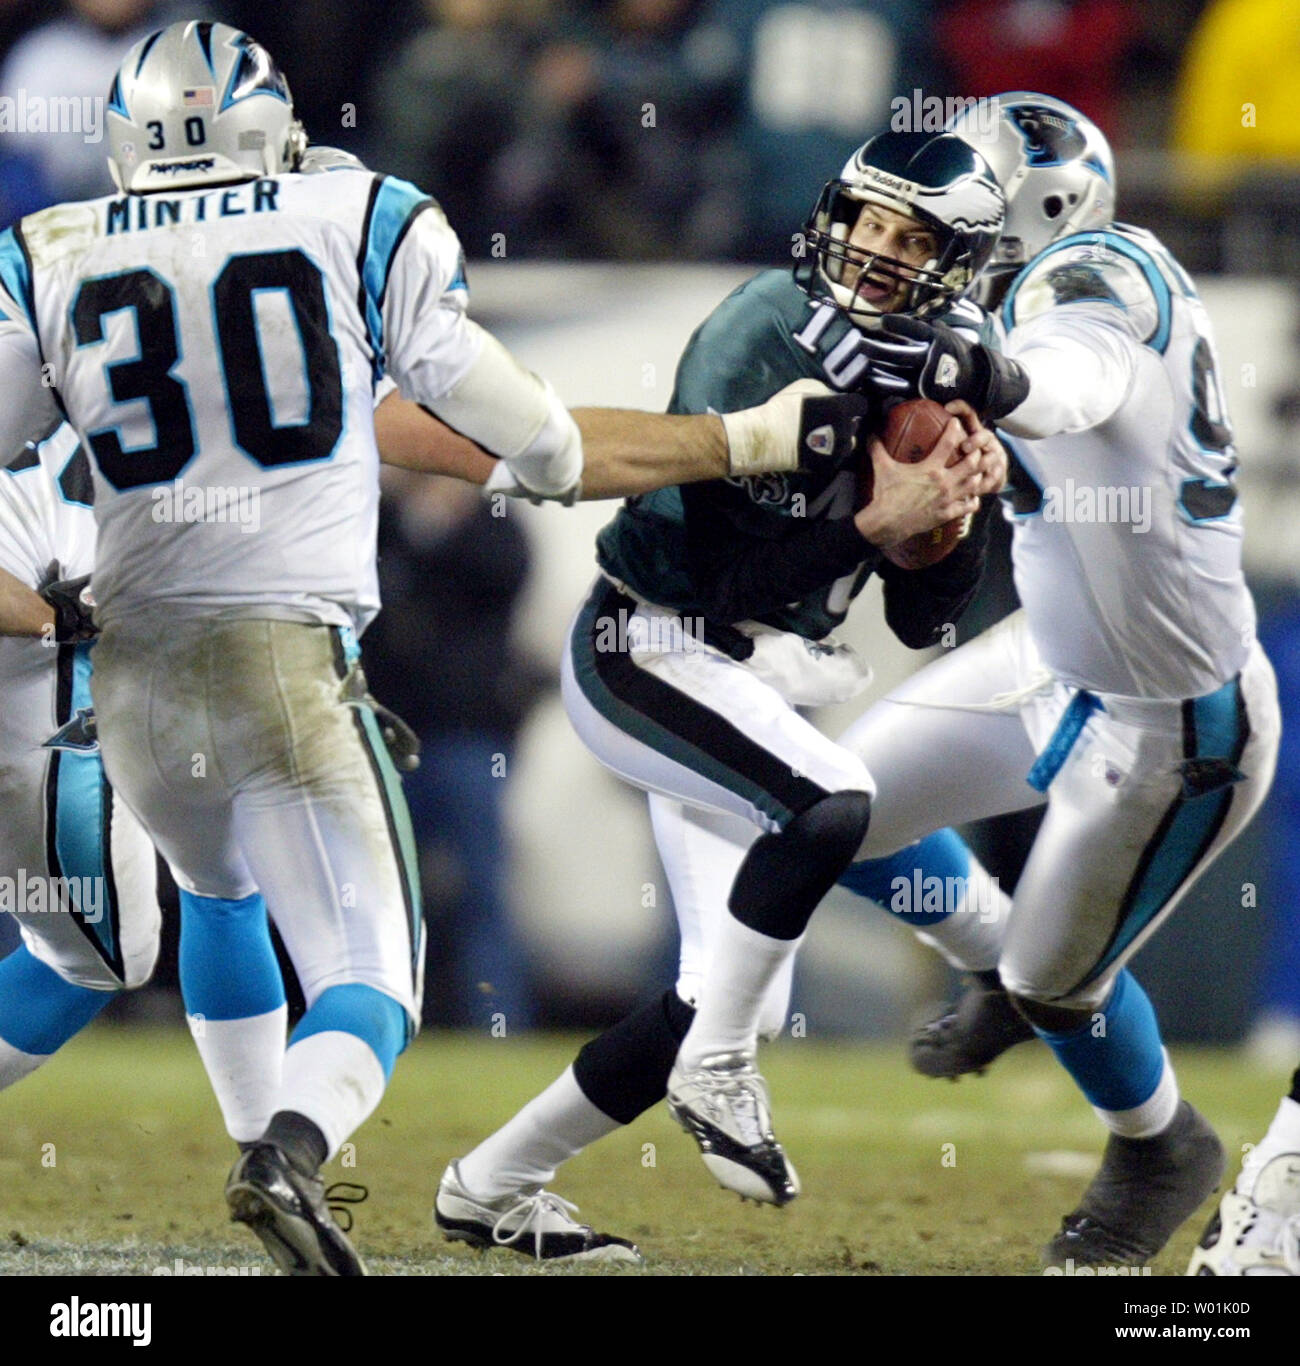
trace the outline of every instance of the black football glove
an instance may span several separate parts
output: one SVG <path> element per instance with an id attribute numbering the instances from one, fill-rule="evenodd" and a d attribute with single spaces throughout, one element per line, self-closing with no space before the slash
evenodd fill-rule
<path id="1" fill-rule="evenodd" d="M 859 427 L 879 413 L 880 395 L 859 393 L 835 393 L 822 382 L 806 377 L 786 386 L 758 406 L 720 415 L 727 435 L 729 472 L 733 477 L 832 467 L 852 456 Z"/>
<path id="2" fill-rule="evenodd" d="M 93 601 L 88 594 L 89 574 L 70 580 L 59 580 L 48 584 L 39 590 L 39 594 L 55 613 L 55 641 L 60 644 L 79 643 L 93 639 L 99 632 L 93 620 Z"/>
<path id="3" fill-rule="evenodd" d="M 878 400 L 860 393 L 836 393 L 804 398 L 801 407 L 799 429 L 799 463 L 801 469 L 814 469 L 841 462 L 854 449 L 859 430 L 865 423 L 868 429 L 879 416 Z"/>
<path id="4" fill-rule="evenodd" d="M 965 400 L 983 419 L 996 421 L 1019 406 L 1029 394 L 1029 379 L 1020 365 L 991 348 L 968 340 L 946 324 L 887 314 L 881 320 L 879 328 L 864 332 L 864 350 L 871 360 L 870 378 L 875 389 L 902 398 L 923 397 L 943 404 L 956 399 Z"/>

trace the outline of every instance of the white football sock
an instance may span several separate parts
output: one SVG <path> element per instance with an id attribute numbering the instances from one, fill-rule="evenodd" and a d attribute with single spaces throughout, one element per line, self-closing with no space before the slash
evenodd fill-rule
<path id="1" fill-rule="evenodd" d="M 942 920 L 916 931 L 918 939 L 936 949 L 955 969 L 966 971 L 985 971 L 997 967 L 1005 935 L 1012 900 L 979 863 L 972 859 L 970 873 L 958 907 Z"/>
<path id="2" fill-rule="evenodd" d="M 23 1052 L 0 1038 L 0 1091 L 29 1075 L 46 1062 L 53 1055 L 36 1055 Z"/>
<path id="3" fill-rule="evenodd" d="M 1140 1105 L 1123 1111 L 1109 1111 L 1093 1106 L 1095 1112 L 1109 1131 L 1123 1137 L 1136 1139 L 1154 1137 L 1163 1131 L 1172 1122 L 1179 1107 L 1180 1095 L 1176 1077 L 1166 1050 L 1162 1050 L 1164 1055 L 1162 1074 L 1152 1095 Z"/>
<path id="4" fill-rule="evenodd" d="M 525 1188 L 544 1186 L 552 1181 L 559 1166 L 592 1143 L 623 1126 L 595 1106 L 582 1091 L 570 1066 L 544 1091 L 523 1107 L 514 1117 L 457 1163 L 462 1183 L 470 1193 L 489 1201 Z"/>
<path id="5" fill-rule="evenodd" d="M 1300 1104 L 1288 1097 L 1284 1097 L 1265 1137 L 1246 1154 L 1235 1188 L 1241 1194 L 1250 1195 L 1260 1172 L 1269 1161 L 1283 1153 L 1300 1153 Z"/>
<path id="6" fill-rule="evenodd" d="M 252 1142 L 263 1134 L 277 1106 L 286 1041 L 287 1005 L 262 1014 L 230 1020 L 213 1020 L 198 1016 L 187 1017 L 199 1053 L 231 1138 L 239 1143 Z"/>
<path id="7" fill-rule="evenodd" d="M 768 990 L 782 968 L 797 952 L 801 939 L 775 939 L 743 924 L 728 912 L 716 927 L 694 1019 L 678 1054 L 684 1066 L 693 1067 L 709 1055 L 734 1052 L 755 1053 L 757 1045 L 757 1032 Z"/>
<path id="8" fill-rule="evenodd" d="M 344 1142 L 376 1108 L 385 1090 L 386 1080 L 381 1063 L 372 1048 L 353 1033 L 332 1030 L 310 1035 L 290 1045 L 284 1055 L 282 1085 L 274 1102 L 274 1111 L 295 1111 L 316 1123 L 328 1145 L 327 1161 L 333 1157 Z"/>

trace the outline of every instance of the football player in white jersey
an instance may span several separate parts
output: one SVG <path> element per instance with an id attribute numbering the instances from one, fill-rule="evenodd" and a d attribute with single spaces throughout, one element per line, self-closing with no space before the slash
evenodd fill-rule
<path id="1" fill-rule="evenodd" d="M 143 985 L 156 959 L 160 924 L 153 844 L 103 776 L 90 697 L 94 626 L 81 589 L 93 566 L 95 539 L 90 465 L 74 430 L 65 424 L 38 446 L 28 446 L 0 470 L 0 680 L 6 703 L 0 715 L 0 886 L 7 890 L 0 904 L 16 916 L 25 942 L 0 962 L 0 1090 L 30 1074 L 96 1015 L 118 991 Z M 183 890 L 180 970 L 186 1008 L 228 1129 L 238 1143 L 258 1137 L 269 1120 L 286 1020 L 285 994 L 260 897 L 222 915 L 197 914 Z"/>
<path id="2" fill-rule="evenodd" d="M 417 1020 L 423 941 L 409 821 L 374 715 L 356 696 L 357 636 L 378 608 L 375 568 L 377 461 L 372 410 L 375 383 L 387 369 L 407 395 L 502 462 L 498 487 L 571 501 L 587 473 L 595 490 L 636 491 L 649 479 L 699 478 L 820 456 L 850 431 L 843 403 L 817 415 L 813 445 L 800 441 L 815 403 L 796 395 L 738 419 L 658 417 L 591 410 L 586 467 L 580 428 L 549 389 L 468 318 L 460 244 L 435 204 L 409 184 L 355 170 L 308 178 L 294 173 L 305 142 L 280 71 L 249 36 L 219 24 L 186 22 L 152 34 L 127 55 L 108 96 L 110 164 L 121 195 L 43 210 L 0 235 L 0 450 L 45 437 L 65 415 L 87 444 L 95 480 L 96 711 L 106 773 L 169 863 L 180 887 L 212 916 L 230 914 L 265 892 L 309 1003 L 285 1056 L 275 1115 L 232 1172 L 226 1198 L 283 1269 L 295 1274 L 361 1275 L 361 1262 L 324 1207 L 318 1167 L 374 1108 Z"/>
<path id="3" fill-rule="evenodd" d="M 94 537 L 89 466 L 72 430 L 64 428 L 40 448 L 28 447 L 0 470 L 0 568 L 5 574 L 0 643 L 0 812 L 0 907 L 16 916 L 23 944 L 0 961 L 0 1089 L 30 1073 L 102 1008 L 115 991 L 146 981 L 156 960 L 158 919 L 153 848 L 136 821 L 104 783 L 89 715 L 90 614 L 63 585 L 81 586 L 93 565 Z M 20 631 L 45 639 L 17 639 Z"/>
<path id="4" fill-rule="evenodd" d="M 1208 318 L 1189 279 L 1156 238 L 1114 221 L 1114 168 L 1102 133 L 1076 110 L 1046 96 L 1018 93 L 999 97 L 1001 119 L 991 142 L 971 119 L 952 129 L 985 153 L 1008 194 L 1008 227 L 989 280 L 1006 335 L 1004 349 L 1029 379 L 1029 396 L 998 423 L 1013 457 L 1013 564 L 1023 610 L 911 678 L 852 726 L 841 740 L 879 774 L 879 792 L 862 854 L 889 855 L 937 826 L 1044 805 L 1047 814 L 1017 888 L 998 960 L 1005 989 L 1087 1096 L 1110 1134 L 1100 1171 L 1045 1252 L 1049 1265 L 1146 1263 L 1214 1188 L 1223 1172 L 1223 1150 L 1211 1128 L 1180 1096 L 1151 1005 L 1125 965 L 1257 810 L 1271 782 L 1280 733 L 1275 680 L 1254 635 L 1254 608 L 1241 571 L 1242 522 L 1233 477 L 1236 465 Z M 959 337 L 914 321 L 886 319 L 875 350 L 879 366 L 896 372 L 901 390 L 943 400 L 978 380 L 987 359 Z"/>

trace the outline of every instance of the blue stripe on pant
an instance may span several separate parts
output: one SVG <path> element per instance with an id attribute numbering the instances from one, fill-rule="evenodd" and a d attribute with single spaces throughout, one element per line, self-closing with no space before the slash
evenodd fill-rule
<path id="1" fill-rule="evenodd" d="M 1234 678 L 1215 692 L 1183 703 L 1184 739 L 1184 789 L 1169 808 L 1143 854 L 1129 886 L 1113 936 L 1099 962 L 1075 990 L 1100 976 L 1155 918 L 1204 857 L 1225 821 L 1233 799 L 1233 784 L 1243 776 L 1236 768 L 1251 732 L 1239 680 Z"/>
<path id="2" fill-rule="evenodd" d="M 61 750 L 55 754 L 50 765 L 53 784 L 50 842 L 50 875 L 80 880 L 71 884 L 72 913 L 82 931 L 117 977 L 124 977 L 119 938 L 119 914 L 110 858 L 111 819 L 111 791 L 106 782 L 98 750 Z M 92 708 L 90 685 L 92 665 L 90 644 L 71 648 L 71 663 L 66 678 L 66 707 L 61 707 L 61 722 L 71 719 L 79 710 Z M 80 891 L 93 880 L 98 893 L 98 914 L 88 918 L 80 914 Z"/>

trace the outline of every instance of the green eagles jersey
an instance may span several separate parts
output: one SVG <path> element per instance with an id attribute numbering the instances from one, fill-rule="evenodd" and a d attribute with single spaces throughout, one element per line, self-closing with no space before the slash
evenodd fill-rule
<path id="1" fill-rule="evenodd" d="M 853 515 L 856 499 L 855 459 L 851 457 L 819 470 L 717 480 L 668 488 L 628 500 L 597 538 L 597 557 L 602 570 L 640 597 L 673 610 L 728 625 L 747 618 L 818 640 L 840 624 L 877 561 L 864 541 L 861 562 L 829 582 L 800 590 L 744 568 L 783 562 L 775 547 L 818 522 L 843 521 Z M 832 303 L 811 300 L 795 283 L 789 270 L 766 270 L 727 297 L 693 334 L 679 363 L 669 411 L 676 413 L 730 412 L 758 405 L 798 378 L 811 378 L 848 392 L 863 381 L 867 367 L 859 332 Z M 941 317 L 946 323 L 990 345 L 994 333 L 981 310 L 965 300 Z"/>

